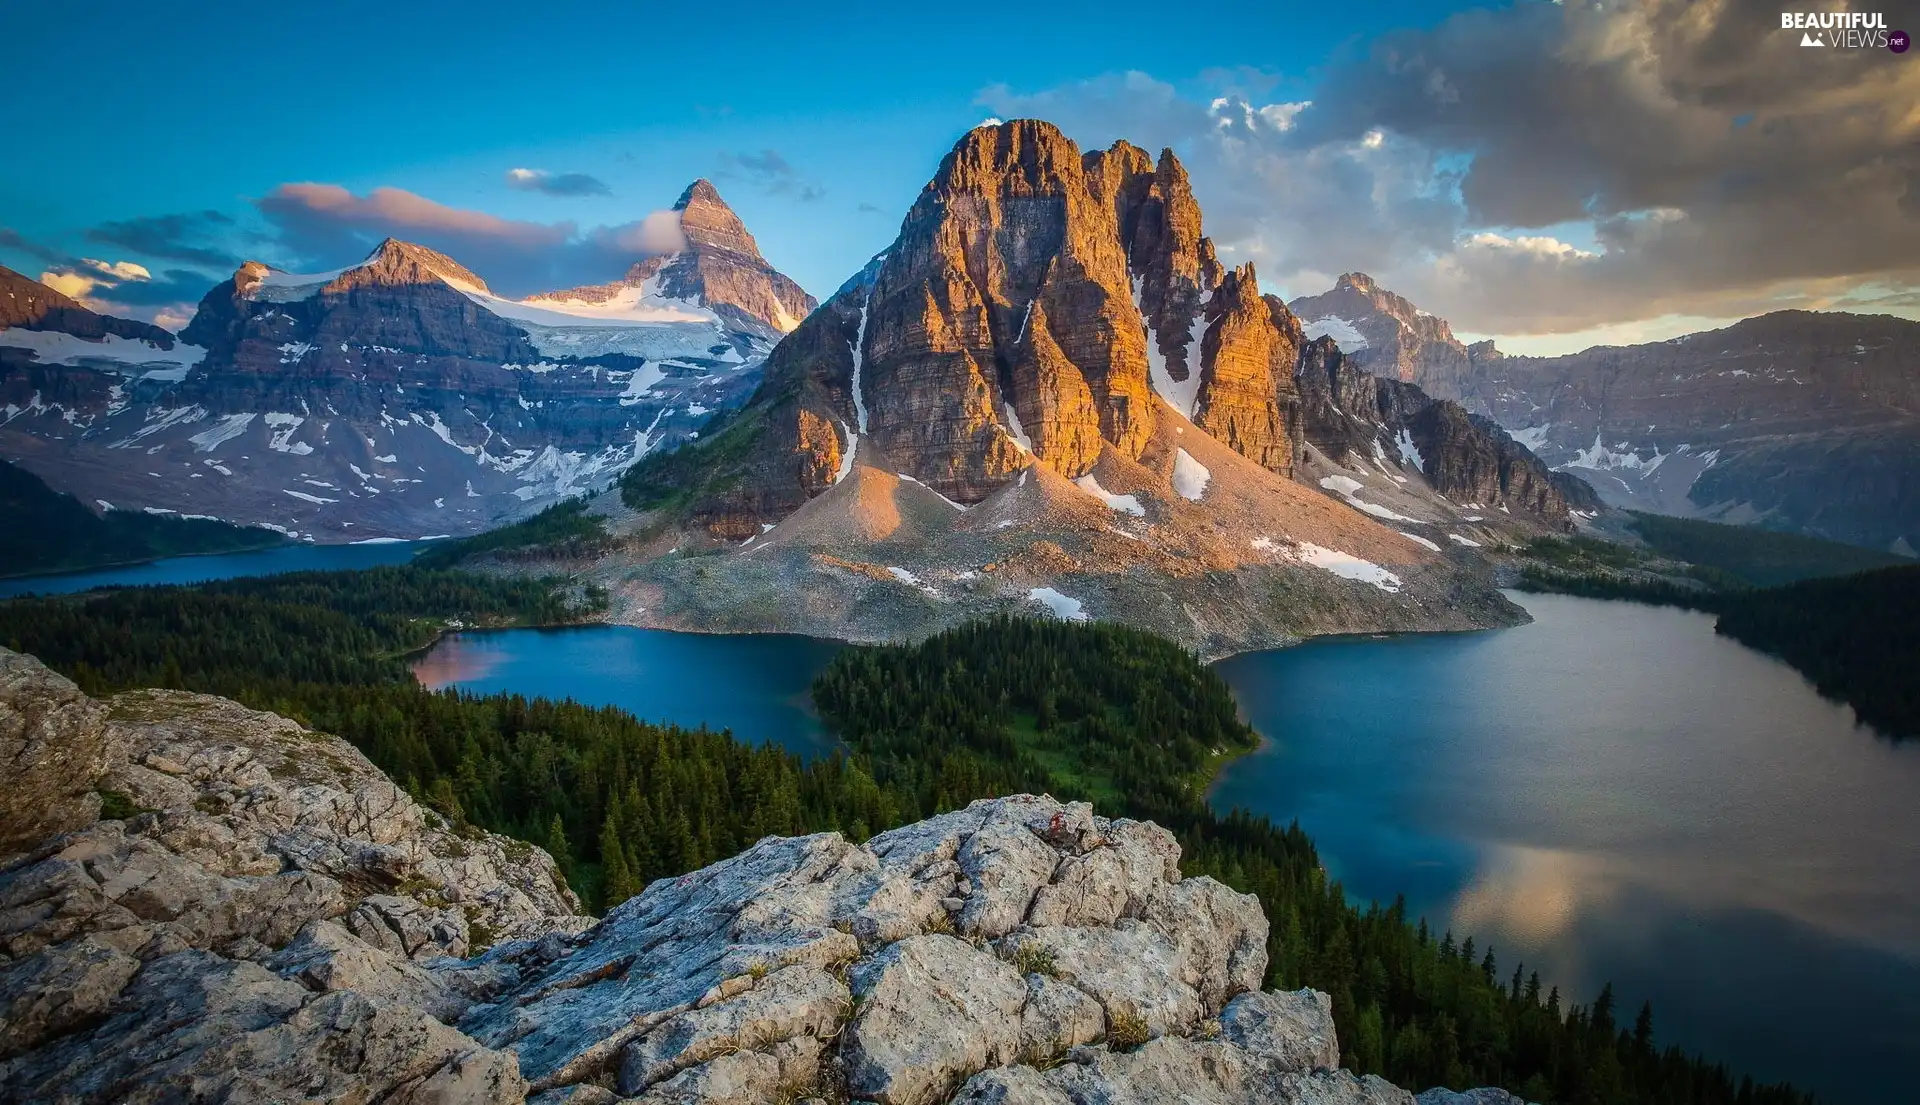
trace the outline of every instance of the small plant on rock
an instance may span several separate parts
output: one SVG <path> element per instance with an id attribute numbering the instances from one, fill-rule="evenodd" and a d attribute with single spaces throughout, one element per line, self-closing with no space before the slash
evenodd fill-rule
<path id="1" fill-rule="evenodd" d="M 1012 964 L 1022 975 L 1037 974 L 1052 978 L 1058 978 L 1058 968 L 1053 952 L 1040 944 L 1029 942 L 1018 946 L 1013 953 Z"/>
<path id="2" fill-rule="evenodd" d="M 98 792 L 101 800 L 99 816 L 103 819 L 116 820 L 126 820 L 151 811 L 139 805 L 126 793 L 115 790 L 102 790 Z"/>
<path id="3" fill-rule="evenodd" d="M 1116 1010 L 1109 1014 L 1108 1034 L 1107 1039 L 1110 1048 L 1117 1051 L 1131 1051 L 1147 1043 L 1152 1037 L 1145 1019 L 1130 1010 Z"/>

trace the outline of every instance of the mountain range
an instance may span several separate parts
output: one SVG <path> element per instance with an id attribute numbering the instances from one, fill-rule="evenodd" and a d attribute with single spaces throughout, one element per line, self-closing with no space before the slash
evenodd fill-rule
<path id="1" fill-rule="evenodd" d="M 1883 315 L 1783 310 L 1673 340 L 1625 347 L 1602 346 L 1559 357 L 1503 356 L 1490 341 L 1464 346 L 1446 324 L 1361 274 L 1349 273 L 1325 294 L 1291 301 L 1307 332 L 1336 340 L 1346 357 L 1370 373 L 1407 382 L 1494 421 L 1556 469 L 1584 477 L 1607 503 L 1633 509 L 1785 530 L 1914 555 L 1920 528 L 1920 323 Z"/>
<path id="2" fill-rule="evenodd" d="M 992 560 L 999 543 L 957 552 L 962 511 L 1047 483 L 1035 533 L 1096 521 L 1132 555 L 1089 546 L 1048 563 L 1128 563 L 1140 556 L 1229 565 L 1298 559 L 1300 542 L 1341 552 L 1396 580 L 1422 559 L 1573 527 L 1606 504 L 1797 530 L 1909 553 L 1916 533 L 1914 324 L 1884 317 L 1786 312 L 1671 342 L 1548 358 L 1505 357 L 1489 342 L 1465 345 L 1446 322 L 1357 272 L 1291 304 L 1262 292 L 1252 265 L 1222 265 L 1179 159 L 1123 143 L 1083 153 L 1049 124 L 1025 119 L 969 132 L 908 211 L 894 243 L 820 305 L 765 260 L 748 230 L 707 181 L 695 181 L 675 204 L 686 248 L 636 260 L 618 280 L 512 300 L 450 256 L 390 239 L 355 266 L 299 275 L 249 261 L 206 295 L 182 332 L 102 315 L 23 275 L 0 269 L 0 453 L 89 505 L 255 523 L 319 541 L 469 534 L 613 482 L 644 459 L 626 494 L 667 543 L 628 554 L 786 540 L 786 520 L 864 495 L 851 531 L 875 536 L 873 479 L 892 479 L 940 509 L 916 546 L 952 561 Z M 1357 512 L 1394 539 L 1354 536 L 1302 528 L 1324 499 Z M 1218 501 L 1243 483 L 1255 497 L 1225 529 L 1173 514 L 1206 507 L 1208 480 Z M 827 554 L 871 565 L 863 549 L 828 540 Z M 1155 546 L 1127 526 L 1170 526 Z M 1068 524 L 1090 502 L 1108 509 Z M 887 541 L 916 545 L 891 523 Z"/>
<path id="3" fill-rule="evenodd" d="M 206 295 L 178 338 L 149 324 L 106 318 L 20 274 L 1 269 L 0 452 L 92 506 L 220 517 L 323 540 L 411 537 L 476 531 L 608 481 L 644 454 L 694 437 L 711 413 L 744 401 L 770 348 L 814 306 L 812 298 L 767 263 L 739 219 L 704 179 L 689 187 L 675 206 L 687 246 L 674 254 L 638 260 L 620 281 L 515 300 L 495 295 L 482 278 L 436 250 L 388 239 L 356 266 L 298 275 L 249 261 Z"/>

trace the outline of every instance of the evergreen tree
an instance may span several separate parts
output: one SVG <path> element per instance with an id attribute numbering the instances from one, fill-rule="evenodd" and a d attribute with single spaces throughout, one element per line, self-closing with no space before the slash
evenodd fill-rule
<path id="1" fill-rule="evenodd" d="M 599 842 L 602 871 L 601 875 L 602 891 L 601 895 L 602 909 L 611 909 L 636 894 L 640 890 L 620 839 L 616 822 L 609 820 L 604 823 Z"/>
<path id="2" fill-rule="evenodd" d="M 556 812 L 550 818 L 543 847 L 555 860 L 562 873 L 570 882 L 573 878 L 572 847 L 566 836 L 561 815 Z"/>

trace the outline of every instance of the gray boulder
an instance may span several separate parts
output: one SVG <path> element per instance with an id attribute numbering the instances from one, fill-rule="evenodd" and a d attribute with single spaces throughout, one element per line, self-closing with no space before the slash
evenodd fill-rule
<path id="1" fill-rule="evenodd" d="M 387 1003 L 349 991 L 315 994 L 252 963 L 232 961 L 204 951 L 182 951 L 147 964 L 113 1002 L 111 1014 L 94 1028 L 62 1037 L 0 1068 L 0 1096 L 17 1101 L 155 1103 L 193 1099 L 244 1102 L 351 1099 L 417 1103 L 505 1103 L 523 1101 L 526 1088 L 510 1055 L 485 1049 L 415 1008 Z"/>
<path id="2" fill-rule="evenodd" d="M 101 803 L 94 784 L 117 757 L 104 723 L 106 710 L 81 692 L 72 682 L 48 670 L 34 658 L 0 649 L 0 773 L 5 776 L 8 795 L 0 804 L 0 860 L 31 847 L 54 833 L 82 827 L 97 818 Z"/>
<path id="3" fill-rule="evenodd" d="M 1221 1015 L 1221 1037 L 1249 1051 L 1269 1057 L 1288 1070 L 1330 1070 L 1339 1068 L 1340 1057 L 1330 996 L 1324 993 L 1305 989 L 1293 992 L 1247 992 L 1230 1001 Z"/>

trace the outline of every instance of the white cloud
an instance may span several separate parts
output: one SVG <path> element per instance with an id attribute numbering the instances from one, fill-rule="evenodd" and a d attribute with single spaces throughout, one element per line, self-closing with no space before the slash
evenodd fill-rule
<path id="1" fill-rule="evenodd" d="M 93 289 L 102 282 L 94 277 L 75 272 L 44 271 L 40 275 L 40 282 L 50 288 L 76 300 L 84 300 Z"/>
<path id="2" fill-rule="evenodd" d="M 116 281 L 127 280 L 147 280 L 151 278 L 151 272 L 144 266 L 134 262 L 122 261 L 111 263 L 85 257 L 81 262 L 86 266 Z"/>
<path id="3" fill-rule="evenodd" d="M 1523 236 L 1509 237 L 1491 232 L 1479 232 L 1466 237 L 1462 243 L 1463 248 L 1474 248 L 1521 253 L 1539 257 L 1566 260 L 1589 260 L 1598 257 L 1596 253 L 1578 248 L 1550 236 Z"/>

